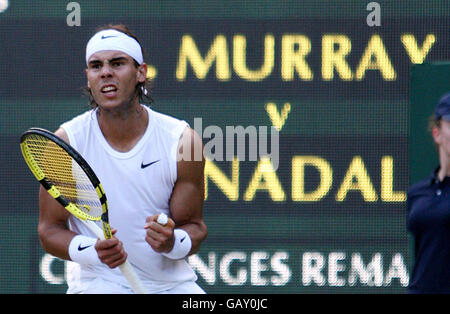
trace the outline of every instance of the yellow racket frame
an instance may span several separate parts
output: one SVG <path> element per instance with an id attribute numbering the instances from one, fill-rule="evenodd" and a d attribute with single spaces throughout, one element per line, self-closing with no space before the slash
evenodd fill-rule
<path id="1" fill-rule="evenodd" d="M 108 239 L 112 237 L 111 229 L 108 220 L 107 212 L 108 210 L 106 196 L 102 186 L 95 174 L 87 163 L 71 146 L 49 131 L 38 128 L 31 128 L 22 135 L 20 145 L 22 154 L 26 163 L 33 174 L 36 178 L 52 197 L 56 200 L 67 210 L 73 215 L 81 220 L 102 221 L 105 238 Z M 67 200 L 61 193 L 56 186 L 47 179 L 44 172 L 36 161 L 27 143 L 27 138 L 32 135 L 43 137 L 57 145 L 67 153 L 84 171 L 94 187 L 100 201 L 102 208 L 102 216 L 94 216 L 90 215 L 81 209 L 75 204 Z"/>

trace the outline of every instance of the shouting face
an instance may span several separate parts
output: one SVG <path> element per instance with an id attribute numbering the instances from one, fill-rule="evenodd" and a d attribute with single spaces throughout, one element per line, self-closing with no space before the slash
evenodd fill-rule
<path id="1" fill-rule="evenodd" d="M 136 92 L 136 84 L 145 82 L 146 66 L 144 63 L 136 67 L 134 60 L 130 56 L 125 53 L 120 51 L 107 50 L 97 52 L 90 57 L 88 61 L 88 67 L 86 71 L 88 86 L 96 103 L 103 109 L 110 110 L 119 109 L 123 107 L 127 107 L 138 104 L 138 100 Z"/>

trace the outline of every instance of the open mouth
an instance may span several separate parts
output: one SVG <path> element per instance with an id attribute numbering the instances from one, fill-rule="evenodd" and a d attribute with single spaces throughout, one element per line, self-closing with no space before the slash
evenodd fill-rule
<path id="1" fill-rule="evenodd" d="M 113 85 L 107 85 L 103 87 L 102 86 L 101 91 L 102 93 L 107 95 L 111 95 L 115 93 L 116 91 L 117 93 L 117 87 Z"/>

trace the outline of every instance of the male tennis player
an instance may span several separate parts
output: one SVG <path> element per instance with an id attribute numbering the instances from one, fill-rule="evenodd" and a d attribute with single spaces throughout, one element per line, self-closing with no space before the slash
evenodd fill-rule
<path id="1" fill-rule="evenodd" d="M 97 32 L 89 41 L 86 48 L 87 84 L 91 97 L 91 104 L 94 108 L 63 124 L 55 133 L 73 146 L 88 162 L 101 181 L 108 199 L 110 224 L 113 228 L 114 238 L 107 240 L 97 240 L 89 230 L 54 200 L 44 189 L 40 190 L 40 214 L 38 231 L 43 248 L 52 255 L 79 263 L 79 273 L 70 273 L 68 280 L 68 293 L 132 293 L 130 286 L 117 267 L 128 259 L 149 293 L 205 293 L 196 283 L 197 277 L 187 262 L 185 257 L 198 251 L 207 234 L 207 229 L 203 220 L 202 209 L 204 198 L 204 159 L 194 160 L 194 151 L 202 148 L 201 139 L 185 122 L 154 111 L 140 103 L 140 96 L 147 94 L 146 83 L 147 66 L 143 58 L 143 50 L 137 38 L 124 25 L 111 25 Z M 168 224 L 162 225 L 156 221 L 160 212 L 169 215 Z M 178 158 L 183 150 L 185 159 Z M 193 152 L 186 158 L 186 151 Z"/>

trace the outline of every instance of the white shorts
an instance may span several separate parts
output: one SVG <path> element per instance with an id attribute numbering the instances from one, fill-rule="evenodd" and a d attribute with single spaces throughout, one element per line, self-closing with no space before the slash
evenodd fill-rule
<path id="1" fill-rule="evenodd" d="M 67 294 L 132 294 L 135 292 L 130 288 L 117 283 L 105 280 L 99 277 L 91 280 L 84 280 L 76 285 L 74 286 L 70 286 L 68 290 L 67 289 Z M 158 294 L 205 294 L 205 291 L 196 283 L 192 281 L 183 282 L 173 288 L 156 293 Z"/>

